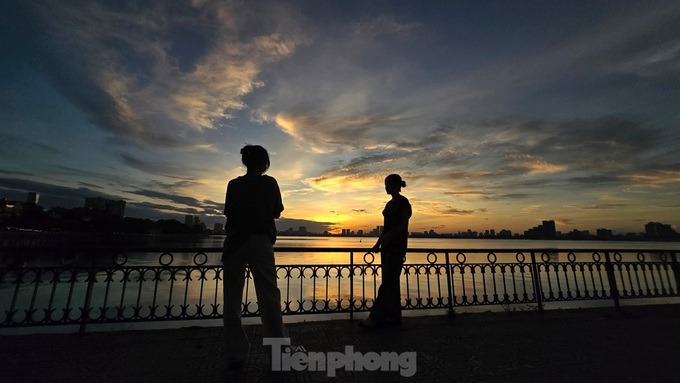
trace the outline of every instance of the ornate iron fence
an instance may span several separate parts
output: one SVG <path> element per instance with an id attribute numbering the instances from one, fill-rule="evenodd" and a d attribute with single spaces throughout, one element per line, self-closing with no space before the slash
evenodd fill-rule
<path id="1" fill-rule="evenodd" d="M 174 250 L 139 248 L 113 249 L 6 249 L 0 250 L 0 328 L 51 325 L 80 325 L 109 323 L 207 319 L 221 319 L 222 286 L 219 248 L 179 248 Z M 463 306 L 504 305 L 524 304 L 540 310 L 549 302 L 611 300 L 618 307 L 621 299 L 678 297 L 680 282 L 680 270 L 675 251 L 643 250 L 547 250 L 484 249 L 446 250 L 410 249 L 401 276 L 403 310 L 450 309 Z M 361 248 L 277 248 L 277 271 L 284 315 L 346 313 L 352 318 L 355 313 L 369 311 L 380 284 L 380 255 Z M 243 299 L 243 317 L 258 316 L 258 309 L 250 272 L 247 276 Z M 309 259 L 311 255 L 320 256 L 322 263 L 286 263 L 286 258 Z"/>

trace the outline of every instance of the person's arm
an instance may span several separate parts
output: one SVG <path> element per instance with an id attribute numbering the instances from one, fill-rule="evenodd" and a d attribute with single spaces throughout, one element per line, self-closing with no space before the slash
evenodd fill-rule
<path id="1" fill-rule="evenodd" d="M 227 186 L 227 189 L 225 198 L 225 202 L 224 215 L 228 217 L 233 210 L 233 204 L 231 196 L 233 195 L 232 190 L 232 182 L 230 181 Z"/>
<path id="2" fill-rule="evenodd" d="M 384 232 L 381 234 L 373 248 L 374 250 L 378 250 L 384 242 L 388 242 L 393 236 L 404 231 L 408 231 L 408 222 L 412 214 L 412 210 L 410 204 L 406 203 L 406 205 L 402 209 L 400 222 L 398 225 L 388 232 Z"/>
<path id="3" fill-rule="evenodd" d="M 280 218 L 281 214 L 284 209 L 284 207 L 282 203 L 282 199 L 280 189 L 275 179 L 273 179 L 274 181 L 274 199 L 273 212 L 272 212 L 275 219 L 276 219 Z"/>

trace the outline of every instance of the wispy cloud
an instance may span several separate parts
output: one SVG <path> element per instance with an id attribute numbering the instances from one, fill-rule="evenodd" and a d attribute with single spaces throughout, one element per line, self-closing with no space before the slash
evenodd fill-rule
<path id="1" fill-rule="evenodd" d="M 47 45 L 43 53 L 53 64 L 47 73 L 61 92 L 89 114 L 93 122 L 123 138 L 142 144 L 183 148 L 208 144 L 190 136 L 191 132 L 221 127 L 222 121 L 233 118 L 235 113 L 245 108 L 243 97 L 264 85 L 258 77 L 264 64 L 289 56 L 305 39 L 290 15 L 292 7 L 275 17 L 276 13 L 268 13 L 273 28 L 245 37 L 243 32 L 249 20 L 237 20 L 235 14 L 241 10 L 238 5 L 222 2 L 198 2 L 172 5 L 161 2 L 117 6 L 107 2 L 89 2 L 62 4 L 47 2 L 36 2 L 30 6 L 35 16 L 45 28 L 45 34 L 37 37 Z M 187 34 L 193 36 L 192 46 L 182 40 Z M 70 65 L 76 60 L 81 65 Z M 248 18 L 259 17 L 249 13 Z"/>

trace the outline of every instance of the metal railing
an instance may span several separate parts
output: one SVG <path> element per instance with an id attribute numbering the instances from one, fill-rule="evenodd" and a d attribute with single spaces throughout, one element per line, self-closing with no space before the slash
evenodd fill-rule
<path id="1" fill-rule="evenodd" d="M 144 248 L 106 249 L 102 248 L 56 249 L 0 249 L 0 328 L 53 325 L 80 325 L 82 330 L 88 324 L 208 319 L 221 319 L 222 294 L 220 248 L 178 248 L 173 250 Z M 401 277 L 403 310 L 448 309 L 465 306 L 504 305 L 529 305 L 538 310 L 553 302 L 609 300 L 618 308 L 621 300 L 644 298 L 666 298 L 679 296 L 680 270 L 675 251 L 659 250 L 560 250 L 472 249 L 458 250 L 436 249 L 409 249 Z M 286 315 L 344 313 L 353 319 L 354 313 L 370 311 L 381 280 L 379 254 L 361 248 L 276 248 L 278 281 L 282 299 L 282 313 Z M 258 316 L 258 310 L 251 277 L 248 270 L 243 296 L 243 317 Z M 318 255 L 322 262 L 286 263 L 286 257 L 308 259 L 313 255 Z"/>

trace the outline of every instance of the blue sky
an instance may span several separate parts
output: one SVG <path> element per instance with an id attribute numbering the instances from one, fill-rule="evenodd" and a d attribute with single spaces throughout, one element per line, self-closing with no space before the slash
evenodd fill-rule
<path id="1" fill-rule="evenodd" d="M 400 173 L 409 185 L 402 191 L 412 202 L 414 213 L 410 230 L 447 232 L 488 229 L 522 231 L 547 219 L 555 220 L 559 230 L 610 228 L 618 232 L 641 231 L 648 220 L 679 226 L 680 142 L 680 4 L 676 1 L 557 2 L 345 1 L 155 1 L 133 2 L 35 0 L 28 2 L 5 2 L 0 7 L 0 84 L 0 197 L 23 199 L 27 191 L 39 192 L 42 206 L 82 206 L 85 197 L 98 196 L 127 200 L 127 216 L 183 219 L 184 214 L 198 214 L 206 223 L 221 222 L 226 181 L 243 173 L 238 150 L 246 143 L 263 145 L 271 152 L 272 164 L 269 174 L 279 179 L 286 209 L 278 227 L 306 225 L 311 230 L 370 229 L 382 222 L 381 210 L 387 199 L 381 182 L 390 173 Z"/>

